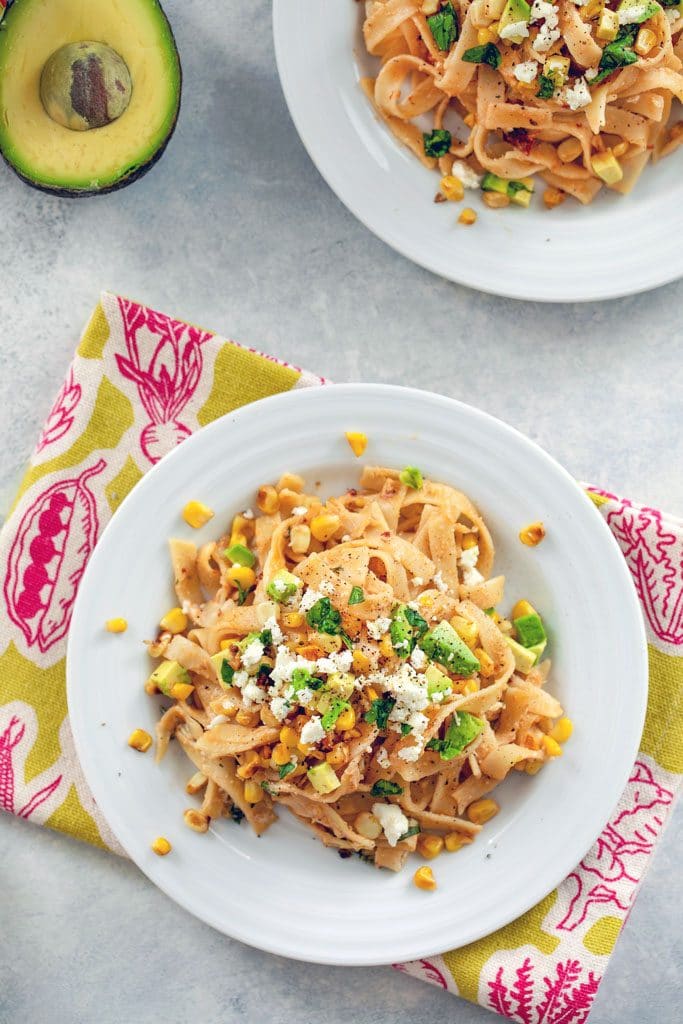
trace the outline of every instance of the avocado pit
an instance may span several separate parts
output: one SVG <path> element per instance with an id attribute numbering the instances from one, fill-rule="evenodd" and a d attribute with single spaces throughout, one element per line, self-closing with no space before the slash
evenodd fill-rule
<path id="1" fill-rule="evenodd" d="M 43 107 L 52 120 L 70 130 L 85 131 L 106 126 L 121 116 L 129 105 L 132 94 L 132 80 L 126 63 L 116 51 L 104 43 L 84 41 L 66 44 L 54 52 L 44 65 L 40 81 L 40 94 Z"/>

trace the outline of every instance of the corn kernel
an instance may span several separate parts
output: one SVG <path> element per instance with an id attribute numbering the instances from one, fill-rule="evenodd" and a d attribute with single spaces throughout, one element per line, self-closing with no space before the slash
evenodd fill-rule
<path id="1" fill-rule="evenodd" d="M 194 686 L 187 683 L 175 683 L 171 688 L 171 696 L 175 699 L 185 701 L 194 691 Z"/>
<path id="2" fill-rule="evenodd" d="M 369 701 L 374 701 L 379 699 L 379 695 L 373 686 L 368 686 L 365 691 L 365 693 Z"/>
<path id="3" fill-rule="evenodd" d="M 492 799 L 485 798 L 476 801 L 469 805 L 466 811 L 467 818 L 474 824 L 483 825 L 496 815 L 500 809 L 498 804 Z"/>
<path id="4" fill-rule="evenodd" d="M 193 500 L 187 503 L 183 509 L 182 516 L 187 524 L 196 529 L 200 528 L 206 524 L 214 515 L 214 511 L 201 502 Z"/>
<path id="5" fill-rule="evenodd" d="M 417 843 L 417 851 L 426 859 L 433 859 L 441 853 L 444 847 L 444 838 L 438 835 L 429 833 L 422 833 L 418 836 Z"/>
<path id="6" fill-rule="evenodd" d="M 417 599 L 419 604 L 424 608 L 428 608 L 432 606 L 434 602 L 433 596 L 429 594 L 423 593 Z"/>
<path id="7" fill-rule="evenodd" d="M 251 804 L 255 804 L 261 801 L 264 796 L 264 792 L 259 783 L 249 779 L 244 785 L 244 797 L 247 802 Z"/>
<path id="8" fill-rule="evenodd" d="M 480 663 L 480 672 L 481 676 L 488 678 L 494 675 L 495 671 L 495 664 L 489 654 L 482 647 L 476 647 L 474 653 Z"/>
<path id="9" fill-rule="evenodd" d="M 286 612 L 283 616 L 283 625 L 289 628 L 298 628 L 304 625 L 305 617 L 301 612 L 295 611 L 293 612 Z"/>
<path id="10" fill-rule="evenodd" d="M 290 529 L 290 546 L 292 551 L 296 554 L 304 554 L 308 551 L 311 541 L 311 531 L 308 525 L 304 524 L 297 524 Z"/>
<path id="11" fill-rule="evenodd" d="M 543 191 L 543 200 L 544 206 L 548 209 L 552 209 L 557 207 L 565 201 L 567 197 L 567 193 L 557 188 L 549 187 Z"/>
<path id="12" fill-rule="evenodd" d="M 235 586 L 239 585 L 243 590 L 247 590 L 254 586 L 256 577 L 253 569 L 245 566 L 234 565 L 230 567 L 226 573 L 226 578 Z"/>
<path id="13" fill-rule="evenodd" d="M 474 534 L 470 533 L 465 535 L 462 539 L 461 544 L 462 550 L 469 550 L 478 545 L 478 537 Z"/>
<path id="14" fill-rule="evenodd" d="M 105 622 L 105 626 L 106 630 L 112 633 L 122 633 L 126 631 L 128 627 L 127 619 L 121 618 L 113 618 Z"/>
<path id="15" fill-rule="evenodd" d="M 454 175 L 446 175 L 441 179 L 440 186 L 440 190 L 447 200 L 459 202 L 463 200 L 464 196 L 464 187 L 462 181 Z"/>
<path id="16" fill-rule="evenodd" d="M 149 733 L 142 729 L 135 729 L 128 738 L 128 745 L 132 748 L 140 752 L 146 752 L 151 746 L 153 741 Z"/>
<path id="17" fill-rule="evenodd" d="M 257 712 L 244 709 L 240 709 L 236 714 L 236 722 L 241 725 L 248 727 L 253 727 L 257 725 L 259 720 L 259 713 Z"/>
<path id="18" fill-rule="evenodd" d="M 185 787 L 185 791 L 190 795 L 195 795 L 201 791 L 206 785 L 208 780 L 206 775 L 199 771 L 196 771 L 188 781 Z"/>
<path id="19" fill-rule="evenodd" d="M 514 620 L 515 619 L 529 615 L 537 614 L 535 609 L 526 599 L 522 599 L 517 601 L 510 614 L 510 618 Z"/>
<path id="20" fill-rule="evenodd" d="M 280 742 L 273 747 L 272 758 L 275 765 L 279 767 L 286 764 L 290 761 L 290 748 L 285 744 Z"/>
<path id="21" fill-rule="evenodd" d="M 160 625 L 162 629 L 171 633 L 176 634 L 184 632 L 188 624 L 188 617 L 179 606 L 168 611 L 160 621 Z"/>
<path id="22" fill-rule="evenodd" d="M 489 43 L 495 43 L 498 35 L 494 33 L 488 28 L 480 28 L 477 32 L 477 39 L 478 45 L 483 46 Z"/>
<path id="23" fill-rule="evenodd" d="M 231 528 L 231 545 L 235 543 L 243 543 L 243 541 L 232 540 L 233 537 L 240 537 L 248 540 L 253 538 L 255 530 L 254 519 L 248 519 L 244 516 L 239 514 L 234 517 Z"/>
<path id="24" fill-rule="evenodd" d="M 277 486 L 277 491 L 289 490 L 299 493 L 303 491 L 305 484 L 304 478 L 298 474 L 291 473 L 287 472 L 282 475 L 279 480 Z"/>
<path id="25" fill-rule="evenodd" d="M 280 731 L 280 742 L 289 748 L 294 749 L 296 748 L 299 741 L 298 733 L 290 726 L 283 726 Z"/>
<path id="26" fill-rule="evenodd" d="M 545 735 L 542 740 L 542 744 L 547 756 L 553 758 L 562 756 L 562 748 L 558 742 L 549 735 Z"/>
<path id="27" fill-rule="evenodd" d="M 344 743 L 339 743 L 330 751 L 326 754 L 326 760 L 332 767 L 338 767 L 346 763 L 349 758 L 349 751 L 348 746 Z"/>
<path id="28" fill-rule="evenodd" d="M 347 431 L 345 434 L 347 441 L 353 452 L 356 457 L 362 456 L 368 444 L 368 438 L 366 434 L 362 432 L 357 432 Z"/>
<path id="29" fill-rule="evenodd" d="M 470 695 L 479 691 L 480 687 L 479 682 L 475 679 L 471 679 L 466 681 L 462 687 L 462 693 L 466 695 Z"/>
<path id="30" fill-rule="evenodd" d="M 357 832 L 365 838 L 371 840 L 376 840 L 382 834 L 382 827 L 379 821 L 374 815 L 369 812 L 360 812 L 354 820 L 353 825 Z"/>
<path id="31" fill-rule="evenodd" d="M 629 142 L 623 141 L 612 147 L 612 152 L 614 156 L 618 158 L 624 156 L 627 152 L 629 148 Z"/>
<path id="32" fill-rule="evenodd" d="M 472 112 L 464 116 L 463 121 L 466 126 L 471 128 L 474 127 L 476 121 L 475 114 Z"/>
<path id="33" fill-rule="evenodd" d="M 260 758 L 257 752 L 253 750 L 245 751 L 242 761 L 236 771 L 236 776 L 244 781 L 252 776 L 259 766 Z"/>
<path id="34" fill-rule="evenodd" d="M 310 524 L 310 531 L 314 538 L 324 543 L 330 540 L 339 529 L 341 525 L 340 517 L 335 514 L 326 513 L 313 517 Z"/>
<path id="35" fill-rule="evenodd" d="M 256 502 L 258 509 L 265 514 L 270 515 L 274 514 L 279 509 L 279 497 L 275 488 L 270 485 L 264 485 L 257 491 Z"/>
<path id="36" fill-rule="evenodd" d="M 353 669 L 356 673 L 363 674 L 367 673 L 370 669 L 370 659 L 361 651 L 354 648 L 353 655 L 353 660 L 352 665 Z"/>
<path id="37" fill-rule="evenodd" d="M 456 852 L 463 848 L 463 846 L 471 844 L 471 840 L 469 837 L 457 832 L 446 834 L 444 841 L 445 849 L 449 852 Z"/>
<path id="38" fill-rule="evenodd" d="M 311 642 L 324 652 L 329 654 L 333 653 L 337 653 L 341 650 L 343 643 L 341 636 L 337 635 L 329 635 L 316 633 L 315 636 L 311 636 Z"/>
<path id="39" fill-rule="evenodd" d="M 548 735 L 551 738 L 558 743 L 565 743 L 571 736 L 573 732 L 573 724 L 572 720 L 566 717 L 561 717 L 554 726 Z"/>
<path id="40" fill-rule="evenodd" d="M 204 833 L 208 830 L 209 824 L 209 819 L 207 815 L 194 808 L 184 810 L 183 818 L 186 825 L 193 830 L 197 832 Z"/>
<path id="41" fill-rule="evenodd" d="M 379 649 L 381 654 L 385 659 L 394 656 L 395 652 L 391 642 L 391 639 L 389 635 L 384 635 L 379 644 Z"/>
<path id="42" fill-rule="evenodd" d="M 169 841 L 164 837 L 158 837 L 151 843 L 151 848 L 158 856 L 164 856 L 171 852 L 172 847 Z"/>
<path id="43" fill-rule="evenodd" d="M 338 732 L 342 732 L 353 729 L 356 723 L 356 716 L 353 708 L 348 708 L 339 715 L 335 724 L 335 728 Z"/>
<path id="44" fill-rule="evenodd" d="M 575 138 L 567 138 L 557 148 L 557 153 L 561 161 L 565 163 L 573 162 L 576 158 L 580 156 L 582 152 L 582 146 L 579 140 Z"/>
<path id="45" fill-rule="evenodd" d="M 486 191 L 481 195 L 485 204 L 492 209 L 500 209 L 508 207 L 511 201 L 509 196 L 500 192 L 490 191 Z"/>
<path id="46" fill-rule="evenodd" d="M 476 212 L 470 208 L 465 208 L 461 213 L 458 219 L 458 222 L 464 225 L 471 226 L 476 222 L 477 218 Z"/>
<path id="47" fill-rule="evenodd" d="M 455 630 L 462 640 L 471 648 L 475 645 L 478 637 L 478 629 L 477 624 L 457 614 L 450 620 L 450 624 Z"/>
<path id="48" fill-rule="evenodd" d="M 538 521 L 525 526 L 519 533 L 519 538 L 521 542 L 527 546 L 536 546 L 545 538 L 546 532 L 543 522 Z"/>
<path id="49" fill-rule="evenodd" d="M 417 888 L 427 891 L 434 891 L 437 886 L 431 868 L 427 866 L 418 868 L 413 877 L 413 882 Z"/>

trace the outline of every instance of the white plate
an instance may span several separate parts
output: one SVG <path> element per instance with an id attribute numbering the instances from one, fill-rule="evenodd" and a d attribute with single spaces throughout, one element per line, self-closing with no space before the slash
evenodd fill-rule
<path id="1" fill-rule="evenodd" d="M 495 419 L 458 402 L 424 392 L 378 385 L 340 385 L 288 393 L 250 405 L 199 431 L 154 467 L 127 498 L 100 539 L 81 584 L 68 643 L 68 701 L 76 748 L 97 803 L 130 856 L 157 885 L 198 917 L 242 941 L 291 957 L 340 964 L 373 964 L 417 958 L 470 942 L 509 922 L 543 897 L 570 872 L 594 841 L 620 796 L 637 752 L 646 699 L 646 660 L 643 624 L 627 567 L 605 523 L 572 478 L 536 445 Z M 434 862 L 438 890 L 428 895 L 411 885 L 417 859 L 401 873 L 380 872 L 356 859 L 343 860 L 322 846 L 286 812 L 261 839 L 227 819 L 217 822 L 208 835 L 197 835 L 183 826 L 182 811 L 194 802 L 183 791 L 193 768 L 175 744 L 162 765 L 126 747 L 126 738 L 135 726 L 153 731 L 160 704 L 142 691 L 149 666 L 141 641 L 154 635 L 160 617 L 174 602 L 166 539 L 180 535 L 202 543 L 222 533 L 235 513 L 252 503 L 256 488 L 287 470 L 298 471 L 328 495 L 357 482 L 361 464 L 419 465 L 428 476 L 462 487 L 482 509 L 497 545 L 496 569 L 508 575 L 506 605 L 524 595 L 542 611 L 549 630 L 553 672 L 551 686 L 577 725 L 563 757 L 534 777 L 515 775 L 496 792 L 503 809 L 472 846 Z M 181 519 L 180 510 L 191 497 L 207 502 L 218 514 L 205 528 L 194 532 Z M 537 549 L 525 548 L 516 537 L 522 525 L 541 518 L 549 535 Z M 343 435 L 349 429 L 365 431 L 371 440 L 363 460 L 354 459 Z M 106 634 L 102 623 L 112 616 L 126 616 L 130 627 L 124 635 Z M 148 846 L 156 835 L 166 835 L 173 843 L 173 854 L 161 859 Z"/>
<path id="2" fill-rule="evenodd" d="M 633 194 L 624 198 L 610 192 L 586 208 L 572 200 L 549 212 L 537 198 L 530 209 L 487 210 L 475 192 L 466 193 L 466 201 L 480 212 L 476 225 L 466 228 L 456 223 L 459 205 L 432 203 L 439 177 L 422 166 L 376 117 L 358 83 L 359 77 L 376 74 L 377 62 L 366 54 L 360 29 L 365 5 L 351 0 L 273 0 L 275 51 L 283 90 L 298 133 L 323 177 L 354 215 L 385 242 L 416 263 L 455 282 L 499 295 L 542 301 L 582 301 L 611 298 L 643 291 L 683 276 L 683 248 L 680 244 L 679 219 L 671 213 L 683 200 L 680 156 L 674 156 L 646 169 Z"/>

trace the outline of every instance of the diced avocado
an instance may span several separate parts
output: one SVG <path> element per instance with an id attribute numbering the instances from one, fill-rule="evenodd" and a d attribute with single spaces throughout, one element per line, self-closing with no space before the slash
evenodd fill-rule
<path id="1" fill-rule="evenodd" d="M 539 661 L 546 648 L 547 642 L 545 640 L 528 648 L 529 651 L 535 654 L 535 660 L 534 664 L 538 664 Z"/>
<path id="2" fill-rule="evenodd" d="M 232 686 L 232 682 L 234 671 L 228 660 L 228 651 L 220 651 L 212 656 L 210 659 L 216 670 L 219 682 L 224 689 L 228 689 Z"/>
<path id="3" fill-rule="evenodd" d="M 392 645 L 397 654 L 400 658 L 405 659 L 409 656 L 413 649 L 414 645 L 413 628 L 406 616 L 406 605 L 400 604 L 393 609 L 390 630 L 390 636 Z"/>
<path id="4" fill-rule="evenodd" d="M 512 652 L 514 657 L 516 670 L 524 674 L 528 673 L 533 667 L 537 659 L 537 655 L 531 650 L 526 648 L 510 637 L 506 637 L 505 639 Z"/>
<path id="5" fill-rule="evenodd" d="M 279 603 L 283 603 L 289 600 L 296 594 L 301 582 L 296 576 L 285 569 L 281 569 L 273 575 L 266 589 L 268 594 L 271 598 Z"/>
<path id="6" fill-rule="evenodd" d="M 623 171 L 620 164 L 611 149 L 607 149 L 605 152 L 599 153 L 592 157 L 591 161 L 593 170 L 597 176 L 601 178 L 607 185 L 614 185 L 621 181 L 623 177 Z"/>
<path id="7" fill-rule="evenodd" d="M 519 617 L 513 620 L 517 633 L 519 643 L 526 648 L 530 648 L 538 644 L 546 642 L 547 638 L 541 618 L 537 613 L 533 613 Z"/>
<path id="8" fill-rule="evenodd" d="M 619 32 L 619 16 L 617 11 L 613 11 L 608 8 L 604 8 L 601 13 L 596 31 L 596 39 L 607 42 L 611 42 L 615 40 Z"/>
<path id="9" fill-rule="evenodd" d="M 149 682 L 155 684 L 158 689 L 166 696 L 172 696 L 171 691 L 173 686 L 179 683 L 186 684 L 190 683 L 189 673 L 176 661 L 170 660 L 164 662 L 153 672 L 149 678 Z"/>
<path id="10" fill-rule="evenodd" d="M 507 0 L 500 19 L 499 35 L 508 26 L 523 23 L 529 23 L 531 16 L 531 6 L 524 0 Z M 524 35 L 503 35 L 502 37 L 507 41 L 519 44 L 524 40 Z"/>
<path id="11" fill-rule="evenodd" d="M 321 794 L 327 794 L 332 792 L 340 786 L 340 782 L 331 765 L 327 762 L 323 762 L 307 770 L 307 776 L 315 790 Z"/>
<path id="12" fill-rule="evenodd" d="M 324 687 L 336 696 L 348 701 L 354 691 L 355 677 L 349 673 L 334 672 L 328 676 Z"/>
<path id="13" fill-rule="evenodd" d="M 509 197 L 513 204 L 528 207 L 533 193 L 533 181 L 528 178 L 517 180 L 507 180 L 488 171 L 482 178 L 481 185 L 481 190 L 498 192 Z"/>
<path id="14" fill-rule="evenodd" d="M 480 663 L 473 653 L 460 637 L 450 623 L 444 620 L 424 635 L 420 642 L 420 646 L 428 657 L 442 665 L 454 673 L 463 676 L 470 676 L 480 669 Z"/>
<path id="15" fill-rule="evenodd" d="M 456 712 L 451 720 L 446 731 L 444 739 L 434 738 L 427 743 L 426 749 L 437 751 L 442 760 L 448 761 L 459 755 L 480 733 L 484 727 L 484 723 L 481 719 L 466 712 Z"/>
<path id="16" fill-rule="evenodd" d="M 427 684 L 427 689 L 428 695 L 431 699 L 435 693 L 444 693 L 452 689 L 452 681 L 445 675 L 434 665 L 429 665 L 424 673 Z"/>
<path id="17" fill-rule="evenodd" d="M 223 551 L 224 557 L 232 563 L 245 567 L 252 568 L 256 561 L 256 557 L 249 548 L 242 544 L 234 544 Z"/>
<path id="18" fill-rule="evenodd" d="M 653 0 L 622 0 L 617 9 L 620 24 L 641 24 L 658 13 L 660 9 L 660 5 Z"/>
<path id="19" fill-rule="evenodd" d="M 481 189 L 484 191 L 494 191 L 506 195 L 508 191 L 508 181 L 488 171 L 483 177 L 481 181 Z"/>
<path id="20" fill-rule="evenodd" d="M 333 697 L 332 702 L 322 716 L 321 725 L 326 732 L 333 729 L 341 715 L 350 708 L 350 703 L 337 697 Z"/>

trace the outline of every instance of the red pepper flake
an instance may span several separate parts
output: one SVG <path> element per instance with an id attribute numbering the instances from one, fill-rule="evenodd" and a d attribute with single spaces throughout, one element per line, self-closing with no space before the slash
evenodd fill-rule
<path id="1" fill-rule="evenodd" d="M 536 143 L 536 139 L 532 136 L 530 136 L 527 130 L 523 128 L 516 128 L 508 133 L 504 133 L 505 140 L 528 156 Z"/>

